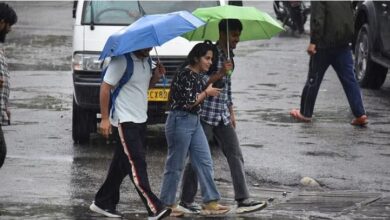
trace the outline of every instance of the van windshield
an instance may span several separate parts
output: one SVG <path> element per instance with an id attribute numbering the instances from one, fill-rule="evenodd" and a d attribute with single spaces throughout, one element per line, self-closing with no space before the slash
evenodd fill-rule
<path id="1" fill-rule="evenodd" d="M 98 0 L 94 1 L 85 1 L 83 11 L 82 24 L 90 24 L 92 19 L 93 25 L 129 25 L 135 21 L 144 14 L 159 14 L 185 10 L 191 12 L 200 7 L 211 7 L 219 5 L 219 1 L 201 1 L 203 0 L 195 1 L 119 1 L 115 0 L 109 1 L 101 1 Z"/>

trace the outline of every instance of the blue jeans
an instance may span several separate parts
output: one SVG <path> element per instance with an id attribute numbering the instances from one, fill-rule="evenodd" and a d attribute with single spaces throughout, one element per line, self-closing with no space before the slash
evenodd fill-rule
<path id="1" fill-rule="evenodd" d="M 161 201 L 166 205 L 170 206 L 176 204 L 176 193 L 183 171 L 187 156 L 189 155 L 192 162 L 192 165 L 198 177 L 200 185 L 203 201 L 205 203 L 212 201 L 219 200 L 220 196 L 213 179 L 214 175 L 213 167 L 213 163 L 207 139 L 201 125 L 200 120 L 198 115 L 193 114 L 183 111 L 171 111 L 168 116 L 165 127 L 166 137 L 168 145 L 168 153 L 163 180 L 161 188 L 160 197 Z"/>
<path id="2" fill-rule="evenodd" d="M 342 48 L 318 49 L 316 54 L 310 57 L 309 71 L 307 80 L 302 93 L 301 100 L 300 113 L 304 116 L 309 118 L 312 117 L 315 103 L 320 86 L 327 68 L 331 65 L 334 69 L 342 85 L 354 117 L 359 117 L 365 114 L 360 88 L 354 74 L 353 65 L 353 61 L 351 51 L 349 47 L 344 47 Z"/>
<path id="3" fill-rule="evenodd" d="M 207 138 L 210 142 L 214 137 L 216 140 L 218 145 L 221 149 L 227 160 L 229 167 L 231 175 L 235 197 L 237 201 L 249 198 L 249 191 L 247 185 L 245 174 L 244 165 L 244 161 L 241 149 L 239 143 L 237 135 L 234 129 L 231 124 L 225 125 L 221 122 L 218 126 L 214 126 L 202 121 L 202 126 Z M 198 186 L 198 181 L 196 173 L 192 169 L 191 163 L 187 163 L 183 176 L 183 180 L 181 197 L 180 200 L 188 204 L 193 202 L 197 192 Z"/>

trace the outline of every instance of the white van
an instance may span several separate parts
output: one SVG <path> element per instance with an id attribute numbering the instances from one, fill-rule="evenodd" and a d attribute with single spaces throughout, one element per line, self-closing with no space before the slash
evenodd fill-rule
<path id="1" fill-rule="evenodd" d="M 72 66 L 74 88 L 73 103 L 72 136 L 74 141 L 79 143 L 88 142 L 90 133 L 96 132 L 97 124 L 97 113 L 99 113 L 99 92 L 101 80 L 101 64 L 98 59 L 106 41 L 110 35 L 135 21 L 143 14 L 158 14 L 184 10 L 191 12 L 200 7 L 209 7 L 223 5 L 224 1 L 148 1 L 120 1 L 114 0 L 108 1 L 94 0 L 92 1 L 81 1 L 75 2 L 73 14 L 75 18 L 74 28 Z M 177 68 L 184 60 L 193 46 L 195 42 L 190 42 L 183 38 L 178 37 L 156 48 L 161 61 L 165 66 L 167 70 L 167 83 L 159 82 L 156 88 L 149 90 L 148 119 L 148 123 L 164 123 L 166 116 L 167 104 L 169 88 L 172 77 Z M 155 55 L 153 49 L 151 53 L 153 59 Z"/>

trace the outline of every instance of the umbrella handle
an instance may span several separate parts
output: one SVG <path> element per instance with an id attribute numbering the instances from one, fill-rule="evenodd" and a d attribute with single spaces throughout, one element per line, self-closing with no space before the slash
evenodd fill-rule
<path id="1" fill-rule="evenodd" d="M 163 86 L 166 87 L 167 82 L 165 74 L 163 74 Z M 156 47 L 153 47 L 156 54 L 156 56 L 159 64 L 160 62 L 161 64 L 159 57 Z"/>
<path id="2" fill-rule="evenodd" d="M 227 37 L 226 35 L 227 43 L 227 50 L 228 60 L 230 60 L 230 48 L 229 50 L 230 45 L 228 44 L 230 44 L 229 37 L 229 31 L 228 22 L 228 18 L 226 21 L 226 33 Z"/>

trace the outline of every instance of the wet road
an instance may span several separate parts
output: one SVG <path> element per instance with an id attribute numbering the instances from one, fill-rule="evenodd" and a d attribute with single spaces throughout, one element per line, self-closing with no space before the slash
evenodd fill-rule
<path id="1" fill-rule="evenodd" d="M 308 124 L 296 123 L 287 115 L 291 108 L 299 107 L 300 95 L 306 77 L 308 60 L 305 50 L 309 37 L 295 38 L 286 33 L 271 40 L 239 43 L 236 53 L 236 69 L 233 75 L 233 90 L 238 122 L 237 130 L 244 154 L 249 184 L 263 187 L 275 187 L 304 188 L 298 183 L 303 176 L 314 177 L 321 185 L 320 190 L 347 189 L 390 194 L 390 177 L 388 169 L 390 165 L 390 118 L 388 111 L 390 104 L 390 79 L 380 91 L 362 90 L 370 124 L 366 129 L 349 126 L 352 116 L 341 86 L 333 70 L 328 70 L 316 103 L 314 123 Z M 19 22 L 9 36 L 6 50 L 12 71 L 11 109 L 12 113 L 12 125 L 3 128 L 8 147 L 8 154 L 0 173 L 0 219 L 88 219 L 96 217 L 87 208 L 104 178 L 110 161 L 113 145 L 107 143 L 97 135 L 93 136 L 89 145 L 74 145 L 71 138 L 72 79 L 70 69 L 72 23 L 71 14 L 71 2 L 26 3 L 12 2 L 19 15 Z M 160 186 L 166 150 L 160 127 L 152 128 L 149 140 L 148 162 L 152 188 L 157 192 Z M 145 212 L 130 182 L 127 178 L 123 185 L 119 209 L 129 218 L 145 217 Z M 214 150 L 216 179 L 224 196 L 231 194 L 223 188 L 230 180 L 226 163 L 218 150 Z M 272 13 L 271 2 L 250 2 L 250 4 Z M 53 25 L 46 18 L 55 16 L 60 23 Z M 41 14 L 38 20 L 33 14 Z"/>

